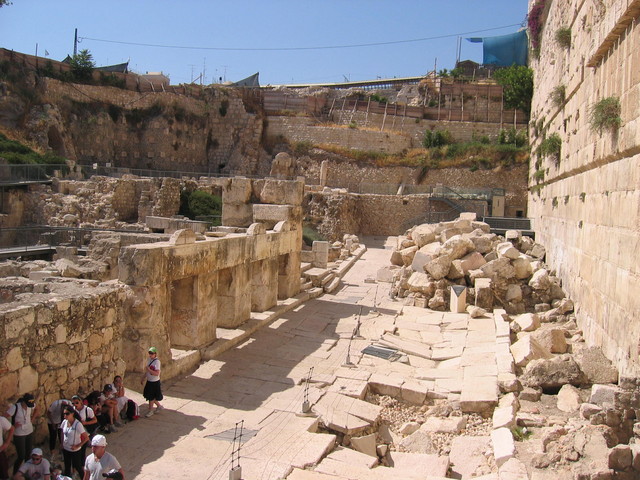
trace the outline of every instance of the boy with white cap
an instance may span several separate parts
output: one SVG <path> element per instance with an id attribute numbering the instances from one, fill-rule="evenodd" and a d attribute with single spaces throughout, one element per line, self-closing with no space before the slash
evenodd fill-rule
<path id="1" fill-rule="evenodd" d="M 30 459 L 23 463 L 13 477 L 14 480 L 50 480 L 50 466 L 49 461 L 43 458 L 43 451 L 39 448 L 35 448 L 31 451 L 31 455 Z"/>
<path id="2" fill-rule="evenodd" d="M 120 464 L 116 458 L 106 451 L 107 442 L 105 436 L 101 435 L 95 435 L 91 442 L 92 453 L 85 459 L 84 480 L 102 480 L 103 476 L 102 474 L 115 470 L 121 474 L 123 480 L 124 480 L 124 474 Z"/>

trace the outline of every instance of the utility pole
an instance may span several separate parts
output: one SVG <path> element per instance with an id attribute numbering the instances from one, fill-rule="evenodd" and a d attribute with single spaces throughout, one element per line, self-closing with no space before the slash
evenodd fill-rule
<path id="1" fill-rule="evenodd" d="M 201 85 L 203 84 L 203 80 L 206 85 L 206 56 L 203 60 L 203 69 L 201 81 Z"/>
<path id="2" fill-rule="evenodd" d="M 74 45 L 73 53 L 74 57 L 77 55 L 77 51 L 78 37 L 77 32 L 78 34 L 78 29 L 76 28 L 75 27 Z"/>

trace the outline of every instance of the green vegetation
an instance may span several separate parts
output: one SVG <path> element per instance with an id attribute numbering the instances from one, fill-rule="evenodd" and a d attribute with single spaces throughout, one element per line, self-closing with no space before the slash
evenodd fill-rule
<path id="1" fill-rule="evenodd" d="M 303 225 L 303 240 L 304 244 L 310 247 L 312 246 L 314 241 L 325 241 L 326 239 L 310 225 Z"/>
<path id="2" fill-rule="evenodd" d="M 375 93 L 370 96 L 370 100 L 373 101 L 381 103 L 388 103 L 388 99 L 387 98 L 376 93 Z"/>
<path id="3" fill-rule="evenodd" d="M 44 154 L 40 154 L 28 147 L 16 141 L 8 139 L 5 135 L 0 134 L 0 157 L 5 159 L 10 164 L 65 164 L 65 158 L 59 156 L 49 152 Z"/>
<path id="4" fill-rule="evenodd" d="M 527 131 L 524 129 L 516 130 L 514 127 L 509 129 L 501 129 L 498 135 L 497 143 L 501 145 L 514 145 L 517 147 L 524 147 L 528 145 Z"/>
<path id="5" fill-rule="evenodd" d="M 201 220 L 208 221 L 213 225 L 221 225 L 220 219 L 222 210 L 222 201 L 221 197 L 213 195 L 202 190 L 196 190 L 192 191 L 184 190 L 181 193 L 179 214 L 183 215 L 193 220 Z"/>
<path id="6" fill-rule="evenodd" d="M 554 133 L 543 140 L 538 148 L 538 154 L 543 157 L 549 157 L 554 159 L 556 166 L 559 166 L 561 157 L 561 152 L 562 140 L 558 133 Z"/>
<path id="7" fill-rule="evenodd" d="M 528 439 L 532 434 L 532 432 L 525 427 L 517 426 L 512 428 L 511 427 L 511 432 L 514 439 L 514 440 L 519 441 L 523 441 Z"/>
<path id="8" fill-rule="evenodd" d="M 607 129 L 615 132 L 620 126 L 622 121 L 620 116 L 621 112 L 621 107 L 619 99 L 616 97 L 607 97 L 591 106 L 589 110 L 589 122 L 592 130 L 600 133 L 604 130 Z"/>
<path id="9" fill-rule="evenodd" d="M 150 119 L 160 116 L 163 112 L 163 107 L 158 103 L 156 103 L 151 106 L 147 108 L 135 108 L 126 113 L 125 112 L 125 116 L 127 123 L 133 127 L 138 127 L 140 126 Z"/>
<path id="10" fill-rule="evenodd" d="M 448 130 L 426 130 L 423 141 L 423 146 L 426 148 L 440 147 L 446 145 L 453 144 L 454 142 L 453 136 L 451 134 Z"/>
<path id="11" fill-rule="evenodd" d="M 585 203 L 583 202 L 585 202 L 586 194 L 585 192 L 581 192 L 580 197 L 579 195 L 581 202 Z"/>
<path id="12" fill-rule="evenodd" d="M 95 66 L 92 55 L 88 49 L 84 49 L 72 56 L 70 63 L 72 76 L 77 80 L 91 80 Z"/>
<path id="13" fill-rule="evenodd" d="M 544 181 L 545 175 L 545 170 L 543 169 L 538 169 L 534 174 L 534 178 L 538 183 Z"/>
<path id="14" fill-rule="evenodd" d="M 564 104 L 565 100 L 565 95 L 566 89 L 564 85 L 557 85 L 552 91 L 550 95 L 550 99 L 553 105 L 559 108 Z"/>
<path id="15" fill-rule="evenodd" d="M 571 28 L 564 26 L 558 29 L 555 33 L 555 39 L 558 44 L 562 47 L 567 49 L 571 47 L 572 39 L 572 35 Z"/>
<path id="16" fill-rule="evenodd" d="M 504 100 L 507 107 L 521 110 L 529 116 L 531 108 L 531 100 L 533 93 L 533 71 L 529 68 L 525 66 L 512 66 L 507 68 L 499 69 L 494 73 L 494 77 L 504 89 Z"/>

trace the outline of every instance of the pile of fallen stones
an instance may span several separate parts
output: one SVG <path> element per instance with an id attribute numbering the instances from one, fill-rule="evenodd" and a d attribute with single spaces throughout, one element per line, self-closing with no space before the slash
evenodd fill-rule
<path id="1" fill-rule="evenodd" d="M 538 447 L 529 460 L 530 465 L 538 469 L 552 469 L 578 480 L 632 479 L 640 477 L 640 424 L 637 420 L 640 413 L 640 380 L 636 378 L 618 378 L 618 371 L 596 346 L 587 348 L 574 321 L 543 323 L 537 314 L 525 314 L 512 317 L 505 315 L 510 321 L 512 338 L 516 341 L 510 346 L 521 386 L 517 395 L 507 394 L 501 400 L 501 408 L 496 409 L 493 421 L 512 429 L 528 429 Z"/>
<path id="2" fill-rule="evenodd" d="M 567 298 L 560 281 L 544 264 L 545 248 L 531 239 L 514 230 L 506 232 L 505 237 L 490 233 L 489 224 L 475 220 L 475 214 L 464 213 L 455 221 L 414 226 L 397 239 L 397 246 L 391 256 L 391 265 L 378 273 L 378 280 L 389 279 L 393 282 L 392 295 L 413 300 L 413 304 L 435 310 L 445 310 L 449 309 L 450 287 L 455 285 L 467 287 L 467 302 L 490 311 L 494 306 L 503 308 L 509 313 L 537 312 L 549 319 L 564 315 L 573 310 L 573 303 Z"/>

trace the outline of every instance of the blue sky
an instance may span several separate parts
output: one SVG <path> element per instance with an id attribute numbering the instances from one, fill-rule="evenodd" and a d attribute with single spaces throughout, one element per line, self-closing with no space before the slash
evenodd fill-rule
<path id="1" fill-rule="evenodd" d="M 433 69 L 437 58 L 437 70 L 455 67 L 457 34 L 474 37 L 500 35 L 517 31 L 527 12 L 526 0 L 222 0 L 113 0 L 100 2 L 83 0 L 12 0 L 14 4 L 0 8 L 0 47 L 34 55 L 37 43 L 39 55 L 58 60 L 73 52 L 74 28 L 82 39 L 77 49 L 89 49 L 97 65 L 108 65 L 130 60 L 130 68 L 136 72 L 161 71 L 169 76 L 172 84 L 187 83 L 203 74 L 204 83 L 215 83 L 220 79 L 234 82 L 259 71 L 261 84 L 338 82 L 421 75 Z M 482 45 L 462 41 L 461 58 L 482 61 Z M 372 43 L 388 45 L 353 46 Z M 165 47 L 140 46 L 135 43 Z"/>

